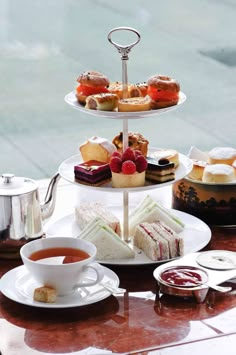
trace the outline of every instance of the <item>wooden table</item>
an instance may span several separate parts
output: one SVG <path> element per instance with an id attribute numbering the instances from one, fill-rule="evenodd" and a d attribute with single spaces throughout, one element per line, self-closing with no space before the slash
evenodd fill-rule
<path id="1" fill-rule="evenodd" d="M 0 291 L 0 350 L 2 355 L 55 354 L 90 354 L 96 349 L 95 353 L 109 353 L 114 352 L 132 354 L 166 355 L 171 354 L 205 354 L 210 351 L 215 354 L 235 354 L 236 334 L 236 284 L 232 282 L 225 282 L 234 288 L 229 294 L 223 294 L 210 290 L 204 303 L 200 304 L 193 299 L 183 299 L 157 293 L 157 285 L 153 275 L 156 264 L 143 266 L 112 266 L 112 270 L 116 272 L 120 279 L 120 285 L 128 290 L 121 296 L 111 296 L 97 303 L 81 307 L 62 309 L 42 309 L 19 304 L 7 298 Z M 218 228 L 212 228 L 212 238 L 205 250 L 222 249 L 236 251 L 236 229 Z M 51 221 L 72 211 L 74 201 L 77 197 L 70 185 L 62 181 L 58 188 L 58 197 L 56 210 Z M 0 276 L 15 267 L 22 264 L 20 260 L 0 260 Z M 170 190 L 165 188 L 159 194 L 164 196 L 165 204 L 170 202 Z M 46 186 L 41 181 L 41 187 Z"/>

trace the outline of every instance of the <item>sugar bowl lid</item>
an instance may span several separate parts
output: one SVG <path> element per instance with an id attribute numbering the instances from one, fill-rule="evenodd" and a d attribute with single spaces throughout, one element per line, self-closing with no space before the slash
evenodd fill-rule
<path id="1" fill-rule="evenodd" d="M 0 179 L 0 196 L 15 196 L 28 193 L 33 191 L 36 190 L 38 186 L 35 181 L 24 177 L 17 177 L 13 174 L 9 173 L 3 173 Z"/>

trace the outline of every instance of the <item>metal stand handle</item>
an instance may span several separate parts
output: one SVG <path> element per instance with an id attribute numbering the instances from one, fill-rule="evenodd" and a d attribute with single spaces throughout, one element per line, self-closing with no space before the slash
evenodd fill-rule
<path id="1" fill-rule="evenodd" d="M 127 61 L 129 58 L 128 54 L 135 45 L 140 41 L 141 37 L 138 31 L 132 28 L 126 27 L 119 27 L 111 30 L 108 35 L 108 39 L 111 44 L 113 44 L 118 51 L 121 55 L 122 65 L 122 98 L 124 99 L 128 97 L 128 82 L 127 65 Z M 129 237 L 129 222 L 128 218 L 129 210 L 129 195 L 128 191 L 124 190 L 123 193 L 123 237 L 124 241 L 129 242 L 130 238 Z M 119 31 L 129 31 L 135 33 L 137 37 L 136 41 L 128 45 L 122 45 L 117 43 L 113 41 L 111 37 L 113 33 Z M 123 151 L 125 151 L 128 146 L 128 118 L 123 118 Z"/>

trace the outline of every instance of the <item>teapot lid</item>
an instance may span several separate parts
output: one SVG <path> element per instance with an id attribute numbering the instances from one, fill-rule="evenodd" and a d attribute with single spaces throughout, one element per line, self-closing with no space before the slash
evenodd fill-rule
<path id="1" fill-rule="evenodd" d="M 35 181 L 24 177 L 15 177 L 15 175 L 10 173 L 4 173 L 0 179 L 0 196 L 15 196 L 31 192 L 37 189 L 37 185 Z"/>

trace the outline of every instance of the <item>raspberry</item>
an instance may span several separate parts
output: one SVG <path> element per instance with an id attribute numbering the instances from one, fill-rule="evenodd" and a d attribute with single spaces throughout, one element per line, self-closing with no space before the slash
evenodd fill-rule
<path id="1" fill-rule="evenodd" d="M 135 157 L 133 149 L 129 148 L 128 148 L 123 152 L 122 156 L 122 160 L 125 161 L 129 160 L 134 161 L 135 161 Z"/>
<path id="2" fill-rule="evenodd" d="M 136 166 L 134 162 L 130 160 L 127 160 L 123 162 L 122 165 L 122 173 L 125 174 L 134 174 L 136 171 Z"/>
<path id="3" fill-rule="evenodd" d="M 114 151 L 116 152 L 113 152 L 111 157 L 117 157 L 121 158 L 122 156 L 122 154 L 118 151 Z"/>
<path id="4" fill-rule="evenodd" d="M 112 157 L 110 161 L 110 168 L 112 172 L 119 173 L 121 172 L 122 162 L 121 158 L 120 158 L 117 156 L 113 157 Z"/>
<path id="5" fill-rule="evenodd" d="M 135 162 L 137 171 L 140 173 L 146 170 L 147 169 L 147 165 L 148 165 L 147 161 L 144 156 L 140 155 L 136 158 Z"/>
<path id="6" fill-rule="evenodd" d="M 134 150 L 135 160 L 138 156 L 142 155 L 142 154 L 140 150 Z"/>

